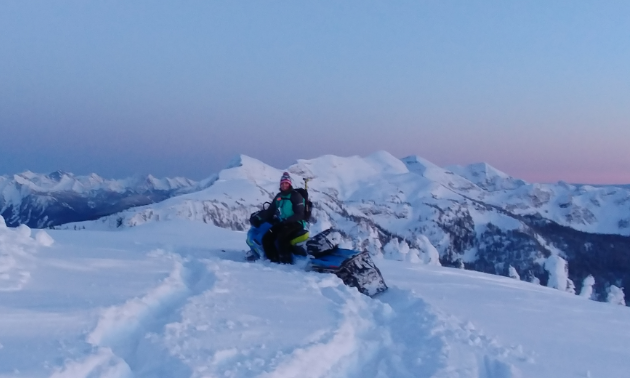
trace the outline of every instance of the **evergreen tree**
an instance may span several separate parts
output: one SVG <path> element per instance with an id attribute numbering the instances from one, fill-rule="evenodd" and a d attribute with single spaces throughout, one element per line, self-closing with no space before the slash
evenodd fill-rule
<path id="1" fill-rule="evenodd" d="M 593 287 L 595 283 L 595 279 L 592 275 L 588 275 L 583 281 L 581 290 L 579 295 L 586 298 L 591 299 L 593 299 Z"/>

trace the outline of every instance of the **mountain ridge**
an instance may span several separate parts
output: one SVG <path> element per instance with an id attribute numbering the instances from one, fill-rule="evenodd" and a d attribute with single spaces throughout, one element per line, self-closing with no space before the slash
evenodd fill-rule
<path id="1" fill-rule="evenodd" d="M 629 287 L 630 276 L 630 261 L 624 260 L 622 250 L 630 250 L 630 191 L 624 188 L 575 186 L 564 183 L 554 184 L 525 183 L 484 164 L 480 183 L 483 187 L 447 169 L 439 167 L 419 157 L 397 159 L 384 151 L 363 158 L 358 156 L 342 157 L 327 155 L 309 160 L 301 160 L 283 170 L 272 167 L 256 159 L 240 156 L 237 164 L 232 164 L 217 174 L 217 180 L 205 189 L 172 197 L 160 203 L 130 209 L 92 222 L 70 225 L 66 227 L 113 229 L 139 226 L 146 223 L 180 219 L 199 221 L 234 230 L 244 231 L 249 228 L 248 217 L 277 192 L 279 176 L 286 170 L 292 174 L 295 186 L 301 186 L 304 178 L 310 178 L 309 193 L 314 204 L 311 234 L 333 227 L 341 230 L 346 246 L 366 250 L 376 256 L 412 262 L 426 261 L 433 247 L 438 251 L 441 264 L 507 276 L 512 269 L 524 280 L 546 284 L 557 281 L 545 260 L 558 258 L 567 263 L 566 290 L 580 290 L 585 277 L 592 275 L 595 280 L 595 299 L 605 300 L 611 287 Z M 580 246 L 589 244 L 597 246 L 597 250 L 587 251 Z M 472 165 L 463 172 L 478 169 L 480 165 Z"/>
<path id="2" fill-rule="evenodd" d="M 596 187 L 563 183 L 553 184 L 529 183 L 512 177 L 484 163 L 460 167 L 442 168 L 418 156 L 398 159 L 383 150 L 365 157 L 325 155 L 314 159 L 300 160 L 285 169 L 278 169 L 246 155 L 238 155 L 226 168 L 195 185 L 170 192 L 126 193 L 113 201 L 102 200 L 110 214 L 88 213 L 93 221 L 67 224 L 61 228 L 116 229 L 138 226 L 147 223 L 182 219 L 202 222 L 237 231 L 247 231 L 249 216 L 277 192 L 279 178 L 284 170 L 290 172 L 295 186 L 300 187 L 308 177 L 310 197 L 314 204 L 311 234 L 333 227 L 340 230 L 348 247 L 366 250 L 374 255 L 412 263 L 429 260 L 435 249 L 442 264 L 502 275 L 516 274 L 524 280 L 546 284 L 556 280 L 557 269 L 552 270 L 544 261 L 561 259 L 567 263 L 566 290 L 580 290 L 587 276 L 594 276 L 594 298 L 605 301 L 610 289 L 630 286 L 630 261 L 624 259 L 623 250 L 630 250 L 630 190 L 614 186 Z M 84 209 L 58 195 L 57 202 L 69 205 L 79 214 Z M 50 200 L 39 198 L 41 208 Z M 68 178 L 68 174 L 60 173 L 54 176 Z M 584 245 L 596 246 L 585 250 Z M 149 203 L 142 204 L 139 198 Z"/>
<path id="3" fill-rule="evenodd" d="M 193 190 L 199 187 L 199 183 L 182 177 L 158 179 L 151 175 L 136 175 L 125 179 L 117 180 L 105 179 L 94 173 L 80 177 L 64 171 L 57 171 L 46 174 L 40 174 L 29 171 L 16 174 L 0 176 L 0 213 L 10 227 L 25 224 L 31 227 L 43 228 L 73 222 L 97 218 L 124 210 L 131 207 L 144 205 L 161 201 L 173 195 Z"/>

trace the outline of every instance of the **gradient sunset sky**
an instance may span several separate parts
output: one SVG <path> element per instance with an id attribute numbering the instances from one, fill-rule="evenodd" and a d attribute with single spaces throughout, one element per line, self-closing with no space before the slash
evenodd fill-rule
<path id="1" fill-rule="evenodd" d="M 337 1 L 41 1 L 1 0 L 0 9 L 0 174 L 65 170 L 78 174 L 97 173 L 105 177 L 121 178 L 138 173 L 203 179 L 222 168 L 237 154 L 249 155 L 281 169 L 300 159 L 309 159 L 326 154 L 363 156 L 382 149 L 398 157 L 416 154 L 441 166 L 485 162 L 513 176 L 533 182 L 630 183 L 630 1 L 516 1 L 496 0 L 474 1 Z"/>

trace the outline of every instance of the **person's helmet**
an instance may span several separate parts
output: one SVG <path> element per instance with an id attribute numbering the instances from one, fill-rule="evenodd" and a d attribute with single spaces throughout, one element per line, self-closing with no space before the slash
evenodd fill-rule
<path id="1" fill-rule="evenodd" d="M 282 176 L 280 181 L 280 185 L 282 185 L 282 183 L 286 183 L 285 182 L 292 186 L 292 181 L 290 176 L 288 172 L 284 172 Z"/>

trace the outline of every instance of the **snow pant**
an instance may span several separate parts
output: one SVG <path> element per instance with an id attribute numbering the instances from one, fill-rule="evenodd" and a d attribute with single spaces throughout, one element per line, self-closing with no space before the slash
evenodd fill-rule
<path id="1" fill-rule="evenodd" d="M 292 250 L 293 252 L 293 247 L 290 242 L 299 232 L 303 231 L 303 225 L 299 222 L 284 222 L 274 225 L 263 237 L 262 242 L 265 253 L 268 259 L 273 262 L 280 263 L 291 264 L 293 261 Z"/>

